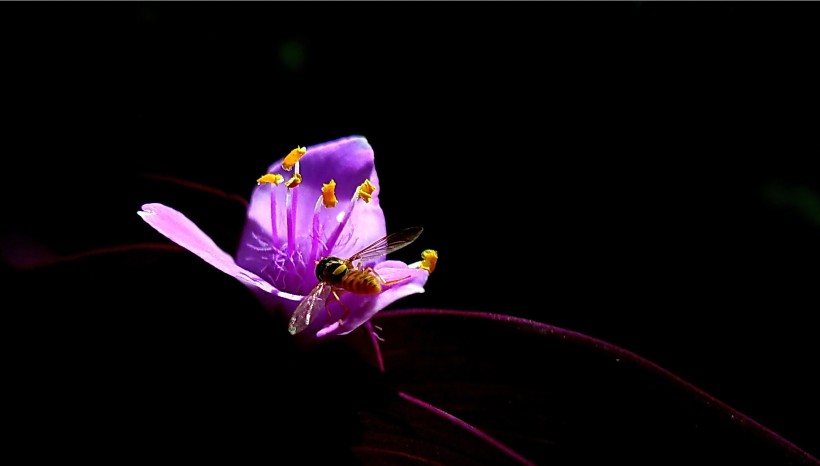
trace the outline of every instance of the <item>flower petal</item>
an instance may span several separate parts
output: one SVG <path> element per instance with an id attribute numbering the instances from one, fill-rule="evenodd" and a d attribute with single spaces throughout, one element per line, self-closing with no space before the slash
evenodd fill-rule
<path id="1" fill-rule="evenodd" d="M 162 234 L 178 244 L 192 252 L 219 270 L 238 279 L 247 285 L 252 285 L 268 293 L 274 294 L 287 299 L 299 299 L 300 297 L 281 292 L 255 274 L 237 265 L 231 256 L 223 251 L 203 232 L 190 220 L 181 213 L 162 204 L 153 203 L 142 205 L 142 211 L 138 212 L 142 219 Z"/>
<path id="2" fill-rule="evenodd" d="M 300 195 L 305 196 L 312 206 L 321 193 L 322 184 L 333 178 L 336 182 L 336 195 L 340 202 L 335 209 L 324 209 L 322 219 L 325 233 L 331 231 L 339 222 L 338 214 L 346 207 L 360 184 L 369 179 L 376 187 L 376 192 L 370 202 L 357 201 L 349 224 L 356 226 L 355 238 L 343 233 L 340 241 L 332 251 L 333 256 L 348 257 L 386 234 L 384 215 L 379 203 L 378 194 L 380 186 L 375 167 L 374 152 L 365 137 L 353 136 L 306 148 L 308 153 L 301 159 L 301 169 L 305 177 L 310 177 L 310 182 Z M 312 218 L 300 216 L 299 222 L 310 222 Z M 307 215 L 312 212 L 302 212 Z"/>
<path id="3" fill-rule="evenodd" d="M 373 150 L 364 137 L 349 137 L 327 143 L 308 147 L 306 155 L 300 160 L 300 172 L 303 177 L 296 207 L 296 249 L 306 262 L 311 248 L 314 206 L 322 194 L 321 187 L 332 179 L 336 181 L 336 196 L 340 201 L 334 209 L 321 208 L 320 217 L 322 240 L 326 239 L 339 223 L 341 214 L 345 211 L 357 188 L 367 178 L 378 187 L 378 179 L 375 168 Z M 277 284 L 276 277 L 270 276 L 268 270 L 272 254 L 276 254 L 288 241 L 286 223 L 286 187 L 274 187 L 276 208 L 277 238 L 272 238 L 271 215 L 271 185 L 262 185 L 254 189 L 248 211 L 248 218 L 237 253 L 236 263 Z M 348 257 L 367 245 L 386 235 L 384 215 L 376 195 L 368 204 L 358 200 L 348 225 L 355 225 L 356 235 L 344 231 L 332 254 L 341 257 Z M 295 271 L 301 274 L 307 290 L 291 290 L 306 293 L 314 283 L 312 266 Z M 272 173 L 283 173 L 280 159 L 267 170 Z"/>

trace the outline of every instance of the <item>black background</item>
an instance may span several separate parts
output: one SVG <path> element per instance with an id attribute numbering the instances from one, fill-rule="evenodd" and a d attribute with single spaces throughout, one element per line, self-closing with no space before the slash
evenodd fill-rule
<path id="1" fill-rule="evenodd" d="M 37 240 L 59 254 L 130 243 L 164 241 L 135 215 L 143 202 L 164 202 L 186 213 L 227 250 L 232 251 L 243 221 L 242 206 L 145 178 L 142 174 L 162 174 L 199 182 L 246 197 L 267 165 L 297 145 L 311 145 L 353 134 L 365 135 L 375 150 L 388 229 L 420 224 L 426 229 L 417 247 L 438 249 L 442 259 L 425 292 L 391 306 L 478 310 L 518 315 L 589 334 L 634 351 L 675 372 L 813 453 L 819 455 L 816 315 L 820 228 L 815 51 L 820 37 L 808 20 L 816 11 L 794 5 L 740 4 L 328 3 L 56 4 L 5 5 L 2 9 L 3 234 Z M 194 259 L 176 258 L 156 272 L 143 263 L 157 259 L 147 256 L 125 261 L 97 257 L 83 273 L 63 264 L 44 272 L 9 273 L 9 302 L 22 299 L 31 305 L 10 307 L 11 357 L 27 372 L 56 371 L 97 353 L 115 354 L 101 365 L 114 368 L 138 354 L 169 354 L 183 363 L 209 339 L 171 343 L 180 328 L 199 328 L 228 341 L 245 339 L 248 323 L 240 318 L 220 337 L 215 310 L 187 309 L 180 315 L 161 315 L 162 307 L 136 314 L 127 306 L 151 302 L 145 293 L 178 293 L 172 301 L 253 308 L 253 299 L 237 285 Z M 414 261 L 416 250 L 399 252 L 396 257 Z M 91 314 L 70 311 L 88 301 Z M 206 290 L 209 299 L 185 297 Z M 95 374 L 101 367 L 78 365 Z"/>

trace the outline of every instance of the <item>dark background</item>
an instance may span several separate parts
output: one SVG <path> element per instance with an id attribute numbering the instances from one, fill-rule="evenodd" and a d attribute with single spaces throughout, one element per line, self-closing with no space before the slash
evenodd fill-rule
<path id="1" fill-rule="evenodd" d="M 164 241 L 135 215 L 142 202 L 164 202 L 186 213 L 228 251 L 232 251 L 244 220 L 242 206 L 140 176 L 154 173 L 183 178 L 247 197 L 265 167 L 297 145 L 315 144 L 353 134 L 365 135 L 375 150 L 388 229 L 420 224 L 426 229 L 416 248 L 396 255 L 410 262 L 421 248 L 437 248 L 442 259 L 425 292 L 392 306 L 478 310 L 517 315 L 582 332 L 630 349 L 673 371 L 815 454 L 819 454 L 816 314 L 820 229 L 820 176 L 817 170 L 817 75 L 813 61 L 820 36 L 808 20 L 817 10 L 796 5 L 607 3 L 602 4 L 382 3 L 18 4 L 1 8 L 4 237 L 37 241 L 59 254 L 130 243 Z M 146 292 L 187 294 L 208 291 L 212 306 L 253 307 L 253 298 L 196 259 L 178 258 L 155 272 L 144 262 L 158 260 L 151 255 L 128 259 L 96 259 L 81 273 L 64 264 L 43 273 L 6 270 L 9 299 L 32 303 L 10 312 L 8 330 L 17 336 L 10 356 L 28 372 L 26 355 L 53 369 L 115 347 L 111 368 L 143 352 L 185 360 L 185 343 L 168 343 L 179 328 L 200 326 L 219 338 L 213 311 L 188 309 L 181 315 L 161 315 L 162 307 L 134 315 L 127 305 L 151 302 Z M 246 321 L 228 325 L 233 339 L 242 340 Z M 162 344 L 126 350 L 123 341 L 144 343 L 154 338 Z M 70 311 L 88 300 L 95 313 Z"/>

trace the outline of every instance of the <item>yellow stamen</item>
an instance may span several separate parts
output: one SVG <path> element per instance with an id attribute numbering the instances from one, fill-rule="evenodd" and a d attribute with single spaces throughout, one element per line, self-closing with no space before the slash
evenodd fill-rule
<path id="1" fill-rule="evenodd" d="M 290 152 L 284 159 L 282 163 L 282 168 L 285 170 L 290 171 L 293 167 L 306 152 L 306 148 L 298 146 Z"/>
<path id="2" fill-rule="evenodd" d="M 278 185 L 283 182 L 284 178 L 279 174 L 269 174 L 264 175 L 257 180 L 257 184 L 260 185 L 268 183 L 275 185 Z"/>
<path id="3" fill-rule="evenodd" d="M 428 273 L 432 273 L 436 266 L 438 258 L 438 254 L 436 250 L 428 249 L 423 251 L 421 255 L 422 259 L 423 259 L 419 268 L 428 271 Z"/>
<path id="4" fill-rule="evenodd" d="M 335 180 L 331 179 L 328 184 L 323 184 L 322 189 L 323 203 L 326 208 L 332 208 L 336 206 L 338 202 L 335 193 L 335 188 L 336 184 Z"/>
<path id="5" fill-rule="evenodd" d="M 357 196 L 363 200 L 369 203 L 372 198 L 372 194 L 376 188 L 367 178 L 357 189 Z"/>
<path id="6" fill-rule="evenodd" d="M 284 184 L 289 188 L 294 188 L 300 184 L 302 180 L 302 175 L 299 173 L 294 173 L 294 175 Z"/>

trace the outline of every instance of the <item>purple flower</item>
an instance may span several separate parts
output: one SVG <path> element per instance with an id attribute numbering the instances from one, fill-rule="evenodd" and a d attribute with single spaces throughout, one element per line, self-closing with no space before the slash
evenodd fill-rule
<path id="1" fill-rule="evenodd" d="M 179 212 L 162 204 L 144 204 L 139 214 L 146 222 L 173 241 L 197 255 L 216 268 L 238 279 L 253 290 L 268 310 L 293 314 L 299 304 L 319 283 L 316 273 L 317 260 L 330 256 L 347 259 L 367 246 L 386 236 L 385 219 L 379 201 L 379 181 L 375 170 L 373 150 L 364 137 L 350 137 L 306 148 L 298 148 L 269 167 L 268 174 L 260 178 L 252 194 L 247 220 L 235 259 L 223 251 L 189 219 Z M 331 296 L 311 317 L 306 328 L 318 336 L 347 334 L 368 320 L 380 310 L 400 298 L 415 293 L 421 293 L 434 263 L 426 255 L 424 260 L 409 266 L 403 262 L 385 259 L 383 255 L 362 261 L 361 267 L 370 267 L 386 283 L 378 294 L 340 293 L 341 305 Z"/>

